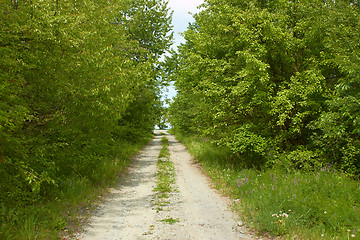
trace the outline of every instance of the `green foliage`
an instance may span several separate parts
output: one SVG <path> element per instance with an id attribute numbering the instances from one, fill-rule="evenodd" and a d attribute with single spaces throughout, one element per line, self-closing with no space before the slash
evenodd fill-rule
<path id="1" fill-rule="evenodd" d="M 171 217 L 163 219 L 160 221 L 170 224 L 174 224 L 180 221 L 179 219 L 175 219 Z"/>
<path id="2" fill-rule="evenodd" d="M 332 99 L 328 102 L 330 106 L 328 111 L 323 113 L 319 119 L 314 124 L 314 129 L 319 129 L 322 131 L 314 136 L 314 142 L 323 149 L 326 157 L 336 163 L 337 163 L 338 167 L 353 175 L 359 175 L 360 167 L 360 138 L 359 140 L 360 132 L 359 122 L 360 116 L 360 103 L 358 97 L 350 96 L 345 96 Z"/>
<path id="3" fill-rule="evenodd" d="M 169 205 L 169 201 L 167 199 L 171 193 L 174 189 L 175 179 L 175 171 L 174 164 L 170 161 L 169 143 L 167 137 L 163 136 L 161 140 L 162 144 L 162 148 L 159 153 L 157 165 L 158 170 L 156 174 L 156 185 L 153 190 L 156 194 L 155 195 L 154 203 L 153 203 L 156 207 L 157 211 L 162 211 L 164 207 Z"/>
<path id="4" fill-rule="evenodd" d="M 359 210 L 360 194 L 359 182 L 350 178 L 330 164 L 322 166 L 316 166 L 312 164 L 313 152 L 302 150 L 298 150 L 278 159 L 277 164 L 271 168 L 264 169 L 259 171 L 254 169 L 245 169 L 241 166 L 234 164 L 231 153 L 228 149 L 216 146 L 206 141 L 191 137 L 184 137 L 177 134 L 177 138 L 184 142 L 192 155 L 198 160 L 213 179 L 217 187 L 234 200 L 234 208 L 243 218 L 245 224 L 249 224 L 260 232 L 269 233 L 282 236 L 286 239 L 348 239 L 352 235 L 356 238 L 359 234 L 360 214 Z M 303 170 L 293 170 L 299 167 Z M 292 164 L 298 166 L 290 166 L 286 164 Z"/>
<path id="5" fill-rule="evenodd" d="M 312 172 L 316 171 L 322 167 L 323 163 L 319 161 L 318 154 L 319 153 L 301 148 L 290 152 L 283 153 L 282 155 L 273 157 L 273 161 L 268 161 L 266 166 L 276 169 L 280 169 L 285 172 L 289 173 L 292 172 L 296 172 L 300 170 L 304 172 Z"/>
<path id="6" fill-rule="evenodd" d="M 186 41 L 172 57 L 167 59 L 168 81 L 175 81 L 178 94 L 169 111 L 171 124 L 177 131 L 206 137 L 217 143 L 228 147 L 246 165 L 261 168 L 274 161 L 273 156 L 290 154 L 288 158 L 294 157 L 301 150 L 306 155 L 311 152 L 317 152 L 311 159 L 315 162 L 334 162 L 350 174 L 358 174 L 359 164 L 359 101 L 359 50 L 358 46 L 360 13 L 358 3 L 351 1 L 250 1 L 207 0 L 204 5 L 202 11 L 194 16 L 195 21 L 184 34 Z"/>
<path id="7" fill-rule="evenodd" d="M 310 173 L 301 173 L 297 172 L 284 174 L 282 171 L 268 170 L 263 172 L 247 171 L 241 171 L 231 177 L 233 182 L 227 181 L 232 186 L 234 196 L 239 199 L 239 204 L 237 207 L 248 216 L 248 221 L 254 221 L 261 231 L 270 231 L 276 234 L 294 236 L 303 235 L 308 239 L 320 238 L 323 233 L 327 239 L 332 239 L 336 236 L 346 238 L 348 228 L 356 235 L 360 234 L 357 227 L 360 220 L 360 215 L 358 211 L 359 191 L 358 183 L 349 179 L 340 173 L 335 173 L 335 169 L 327 167 Z M 277 213 L 286 213 L 285 218 L 277 217 Z"/>
<path id="8" fill-rule="evenodd" d="M 115 2 L 82 0 L 78 1 L 7 1 L 0 1 L 0 52 L 2 57 L 0 61 L 0 172 L 0 206 L 14 211 L 47 200 L 53 200 L 63 190 L 62 183 L 70 179 L 80 179 L 96 185 L 106 183 L 115 176 L 127 161 L 122 157 L 131 146 L 141 143 L 151 135 L 154 126 L 160 117 L 159 77 L 158 63 L 159 55 L 166 50 L 171 40 L 171 17 L 165 1 L 134 1 L 129 6 L 128 1 Z M 0 226 L 9 221 L 5 214 L 0 214 Z M 143 14 L 150 23 L 145 25 L 138 24 Z M 126 23 L 117 21 L 126 12 L 131 12 L 126 18 Z M 138 9 L 134 7 L 135 2 L 140 4 Z M 153 38 L 147 38 L 154 32 Z M 143 11 L 149 8 L 153 11 Z"/>
<path id="9" fill-rule="evenodd" d="M 123 3 L 129 6 L 122 10 L 117 22 L 120 24 L 124 24 L 130 39 L 138 41 L 140 47 L 144 48 L 157 57 L 159 57 L 169 48 L 172 43 L 172 39 L 173 35 L 171 31 L 172 30 L 171 21 L 171 15 L 169 12 L 167 5 L 167 1 L 159 0 L 127 0 Z"/>

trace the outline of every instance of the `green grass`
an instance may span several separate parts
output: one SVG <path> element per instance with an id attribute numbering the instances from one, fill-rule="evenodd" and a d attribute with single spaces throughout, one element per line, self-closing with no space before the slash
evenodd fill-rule
<path id="1" fill-rule="evenodd" d="M 158 170 L 156 174 L 156 185 L 153 190 L 156 194 L 154 203 L 153 204 L 157 207 L 157 211 L 162 211 L 164 206 L 168 206 L 170 202 L 166 200 L 171 192 L 174 191 L 175 175 L 175 171 L 173 163 L 170 160 L 170 153 L 168 149 L 169 144 L 167 139 L 164 135 L 161 140 L 162 144 L 162 148 L 159 153 L 157 165 Z"/>
<path id="2" fill-rule="evenodd" d="M 270 233 L 275 236 L 280 236 L 285 239 L 359 239 L 360 235 L 360 185 L 358 181 L 353 180 L 330 166 L 320 168 L 316 171 L 303 172 L 299 171 L 286 172 L 278 168 L 266 169 L 261 171 L 240 168 L 235 159 L 231 159 L 229 151 L 215 146 L 207 142 L 192 138 L 184 138 L 180 136 L 180 140 L 186 144 L 191 154 L 200 161 L 219 189 L 235 200 L 234 208 L 243 219 L 247 223 L 262 233 Z"/>
<path id="3" fill-rule="evenodd" d="M 175 219 L 171 217 L 163 219 L 161 221 L 166 223 L 171 224 L 171 225 L 176 223 L 179 222 L 179 219 Z"/>
<path id="4" fill-rule="evenodd" d="M 87 218 L 93 209 L 95 204 L 101 200 L 102 196 L 106 195 L 106 188 L 113 185 L 116 181 L 118 175 L 130 161 L 130 158 L 140 150 L 150 139 L 146 138 L 143 142 L 136 144 L 123 143 L 117 146 L 119 150 L 118 158 L 113 160 L 109 159 L 104 160 L 100 168 L 93 172 L 91 179 L 77 176 L 59 183 L 57 188 L 52 190 L 47 196 L 31 204 L 21 201 L 10 206 L 0 202 L 0 239 L 15 240 L 32 240 L 34 239 L 43 240 L 61 239 L 62 236 L 81 230 L 81 221 Z"/>

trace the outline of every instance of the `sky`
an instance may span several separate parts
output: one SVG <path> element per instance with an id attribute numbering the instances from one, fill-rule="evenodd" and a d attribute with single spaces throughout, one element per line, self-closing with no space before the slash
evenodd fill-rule
<path id="1" fill-rule="evenodd" d="M 185 40 L 181 37 L 179 33 L 182 32 L 186 31 L 189 22 L 193 22 L 193 18 L 189 12 L 193 14 L 194 13 L 198 12 L 197 6 L 198 6 L 203 3 L 203 0 L 169 0 L 169 2 L 168 7 L 175 12 L 173 12 L 173 14 L 174 37 L 175 43 L 174 45 L 177 46 Z"/>
<path id="2" fill-rule="evenodd" d="M 186 31 L 188 26 L 189 22 L 193 22 L 194 18 L 190 15 L 199 12 L 198 6 L 203 3 L 203 0 L 168 0 L 168 6 L 173 12 L 173 19 L 172 23 L 174 27 L 173 32 L 174 30 L 174 43 L 172 47 L 175 51 L 177 49 L 175 48 L 186 41 L 183 38 L 179 33 Z M 176 91 L 173 86 L 170 86 L 166 94 L 168 99 L 172 99 L 176 95 Z"/>

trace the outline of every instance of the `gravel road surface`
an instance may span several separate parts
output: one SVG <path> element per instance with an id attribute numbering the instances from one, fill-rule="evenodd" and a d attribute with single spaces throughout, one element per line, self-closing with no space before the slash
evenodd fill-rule
<path id="1" fill-rule="evenodd" d="M 168 240 L 185 240 L 190 239 L 205 240 L 259 239 L 246 232 L 237 216 L 230 211 L 228 205 L 229 201 L 212 188 L 208 178 L 203 173 L 201 169 L 188 152 L 185 146 L 177 141 L 174 136 L 169 134 L 165 131 L 155 130 L 155 138 L 139 154 L 134 160 L 127 173 L 115 188 L 111 190 L 108 198 L 98 209 L 83 233 L 80 239 L 89 240 L 146 240 L 151 239 Z M 175 182 L 174 190 L 167 200 L 167 205 L 159 212 L 154 204 L 155 194 L 153 190 L 156 184 L 157 161 L 161 146 L 162 132 L 169 140 L 170 159 L 175 167 Z"/>

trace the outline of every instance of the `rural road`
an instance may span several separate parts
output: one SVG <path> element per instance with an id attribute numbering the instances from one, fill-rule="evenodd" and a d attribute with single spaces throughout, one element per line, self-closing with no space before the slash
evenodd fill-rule
<path id="1" fill-rule="evenodd" d="M 169 134 L 165 131 L 155 130 L 155 137 L 137 156 L 129 168 L 127 173 L 115 188 L 111 190 L 109 197 L 99 208 L 91 219 L 80 239 L 89 240 L 146 240 L 151 239 L 168 240 L 185 240 L 189 239 L 204 240 L 220 240 L 253 239 L 257 238 L 245 232 L 236 216 L 228 208 L 227 201 L 212 188 L 208 179 L 202 172 L 198 165 L 187 151 L 186 147 L 177 141 L 174 136 Z M 156 185 L 157 159 L 161 148 L 161 138 L 165 135 L 169 141 L 170 159 L 173 163 L 175 168 L 175 189 L 167 200 L 167 206 L 159 212 L 154 204 L 155 194 L 153 190 Z M 164 221 L 164 219 L 177 220 L 173 222 Z"/>

